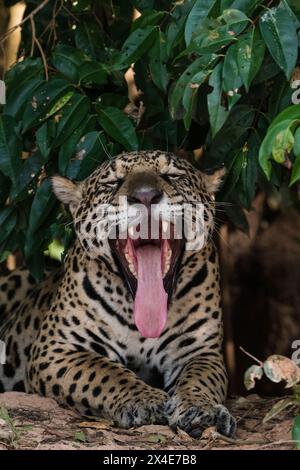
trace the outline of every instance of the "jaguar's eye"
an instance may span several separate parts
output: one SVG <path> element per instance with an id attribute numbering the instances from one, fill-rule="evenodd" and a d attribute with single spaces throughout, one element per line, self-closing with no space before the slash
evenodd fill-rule
<path id="1" fill-rule="evenodd" d="M 102 183 L 103 185 L 109 188 L 115 189 L 120 187 L 122 185 L 123 181 L 122 179 L 116 179 L 118 180 L 104 181 Z"/>
<path id="2" fill-rule="evenodd" d="M 180 174 L 169 174 L 169 176 L 168 174 L 169 178 L 174 179 L 178 179 L 184 175 Z"/>
<path id="3" fill-rule="evenodd" d="M 184 175 L 172 174 L 162 174 L 160 175 L 165 181 L 169 182 L 179 180 Z"/>

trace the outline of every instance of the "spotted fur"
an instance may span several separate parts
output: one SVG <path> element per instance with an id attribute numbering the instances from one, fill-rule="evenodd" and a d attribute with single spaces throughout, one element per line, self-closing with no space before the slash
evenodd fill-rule
<path id="1" fill-rule="evenodd" d="M 77 238 L 67 257 L 63 271 L 54 272 L 40 285 L 34 286 L 32 279 L 25 270 L 17 271 L 1 281 L 0 338 L 6 343 L 7 361 L 0 369 L 0 390 L 21 390 L 24 384 L 27 391 L 54 398 L 61 404 L 75 409 L 83 415 L 107 417 L 122 427 L 138 426 L 151 422 L 168 423 L 173 427 L 177 426 L 196 436 L 200 435 L 205 427 L 213 425 L 223 434 L 230 435 L 234 432 L 235 422 L 223 404 L 226 397 L 227 379 L 222 353 L 222 325 L 220 299 L 218 258 L 211 237 L 214 215 L 213 193 L 219 184 L 220 175 L 206 176 L 185 161 L 169 153 L 148 151 L 123 154 L 105 163 L 83 182 L 78 184 L 58 177 L 54 182 L 54 189 L 59 198 L 68 205 L 73 216 Z M 117 196 L 128 193 L 127 181 L 129 176 L 140 171 L 156 173 L 165 198 L 169 201 L 179 203 L 198 201 L 204 202 L 207 238 L 205 245 L 200 251 L 185 251 L 181 263 L 177 281 L 169 306 L 167 325 L 159 338 L 142 338 L 133 321 L 133 301 L 107 242 L 98 239 L 94 230 L 97 206 L 102 203 L 115 203 Z M 174 181 L 170 176 L 176 171 L 181 175 Z"/>

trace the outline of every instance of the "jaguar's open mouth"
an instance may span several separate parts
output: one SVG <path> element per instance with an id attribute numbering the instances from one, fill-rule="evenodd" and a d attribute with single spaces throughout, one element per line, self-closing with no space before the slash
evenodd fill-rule
<path id="1" fill-rule="evenodd" d="M 159 236 L 154 239 L 146 237 L 143 238 L 134 236 L 131 230 L 128 231 L 125 238 L 121 237 L 114 240 L 110 240 L 110 244 L 118 264 L 123 274 L 128 287 L 134 299 L 134 317 L 136 325 L 142 336 L 154 338 L 160 336 L 165 326 L 167 318 L 168 301 L 169 303 L 177 279 L 177 275 L 181 260 L 185 243 L 183 239 L 176 239 L 174 232 L 174 226 L 165 222 L 159 222 Z"/>

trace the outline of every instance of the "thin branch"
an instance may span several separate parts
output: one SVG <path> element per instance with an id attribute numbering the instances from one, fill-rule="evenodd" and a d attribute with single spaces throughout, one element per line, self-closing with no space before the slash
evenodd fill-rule
<path id="1" fill-rule="evenodd" d="M 7 62 L 6 51 L 4 44 L 0 42 L 0 52 L 1 50 L 4 65 L 6 65 Z M 4 80 L 5 74 L 5 67 L 3 67 L 2 74 L 2 80 Z"/>
<path id="2" fill-rule="evenodd" d="M 35 42 L 39 49 L 41 56 L 45 72 L 45 78 L 47 82 L 49 77 L 48 70 L 48 66 L 45 54 L 39 41 L 35 36 Z"/>
<path id="3" fill-rule="evenodd" d="M 32 12 L 25 17 L 23 19 L 21 22 L 10 29 L 0 37 L 0 43 L 5 40 L 6 40 L 7 37 L 21 26 L 27 21 L 30 20 L 41 10 L 48 4 L 50 0 L 44 0 L 41 4 L 36 7 Z"/>
<path id="4" fill-rule="evenodd" d="M 243 347 L 240 346 L 239 349 L 245 354 L 251 358 L 255 361 L 256 361 L 261 367 L 263 363 L 261 362 L 263 361 L 261 361 L 250 353 L 246 351 Z"/>
<path id="5" fill-rule="evenodd" d="M 276 441 L 270 442 L 260 446 L 260 449 L 268 447 L 271 445 L 279 445 L 290 444 L 299 445 L 300 443 L 300 441 L 298 440 L 280 440 Z"/>
<path id="6" fill-rule="evenodd" d="M 30 56 L 32 57 L 34 53 L 34 49 L 36 36 L 36 32 L 34 18 L 32 17 L 30 17 L 31 28 L 32 32 L 32 38 L 31 47 Z"/>
<path id="7" fill-rule="evenodd" d="M 228 437 L 220 434 L 221 433 L 216 432 L 212 432 L 211 437 L 215 440 L 220 440 L 230 444 L 239 445 L 268 445 L 271 443 L 266 443 L 266 439 L 262 440 L 263 439 L 237 439 Z"/>

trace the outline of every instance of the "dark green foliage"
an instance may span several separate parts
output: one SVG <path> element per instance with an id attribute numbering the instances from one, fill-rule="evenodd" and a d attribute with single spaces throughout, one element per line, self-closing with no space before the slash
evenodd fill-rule
<path id="1" fill-rule="evenodd" d="M 163 0 L 79 0 L 75 2 L 49 2 L 34 16 L 35 32 L 38 42 L 32 43 L 32 25 L 30 21 L 23 23 L 21 53 L 23 59 L 6 74 L 7 104 L 1 108 L 0 121 L 0 260 L 19 248 L 35 278 L 41 278 L 43 270 L 43 254 L 52 239 L 59 238 L 66 246 L 72 237 L 68 216 L 51 194 L 50 176 L 57 173 L 79 180 L 84 179 L 105 159 L 124 151 L 140 149 L 191 150 L 202 147 L 206 150 L 200 164 L 207 171 L 225 165 L 228 171 L 219 198 L 230 203 L 227 214 L 240 228 L 247 228 L 242 208 L 250 209 L 258 184 L 279 186 L 289 182 L 292 187 L 300 178 L 300 105 L 292 104 L 292 96 L 297 99 L 297 91 L 291 85 L 298 58 L 300 9 L 296 0 L 267 1 L 239 0 L 187 0 L 179 3 Z M 128 93 L 124 73 L 133 62 L 137 87 L 141 90 L 144 112 L 138 119 L 124 113 Z M 39 1 L 28 1 L 25 16 L 39 5 Z M 133 8 L 137 9 L 143 14 L 132 23 Z"/>

